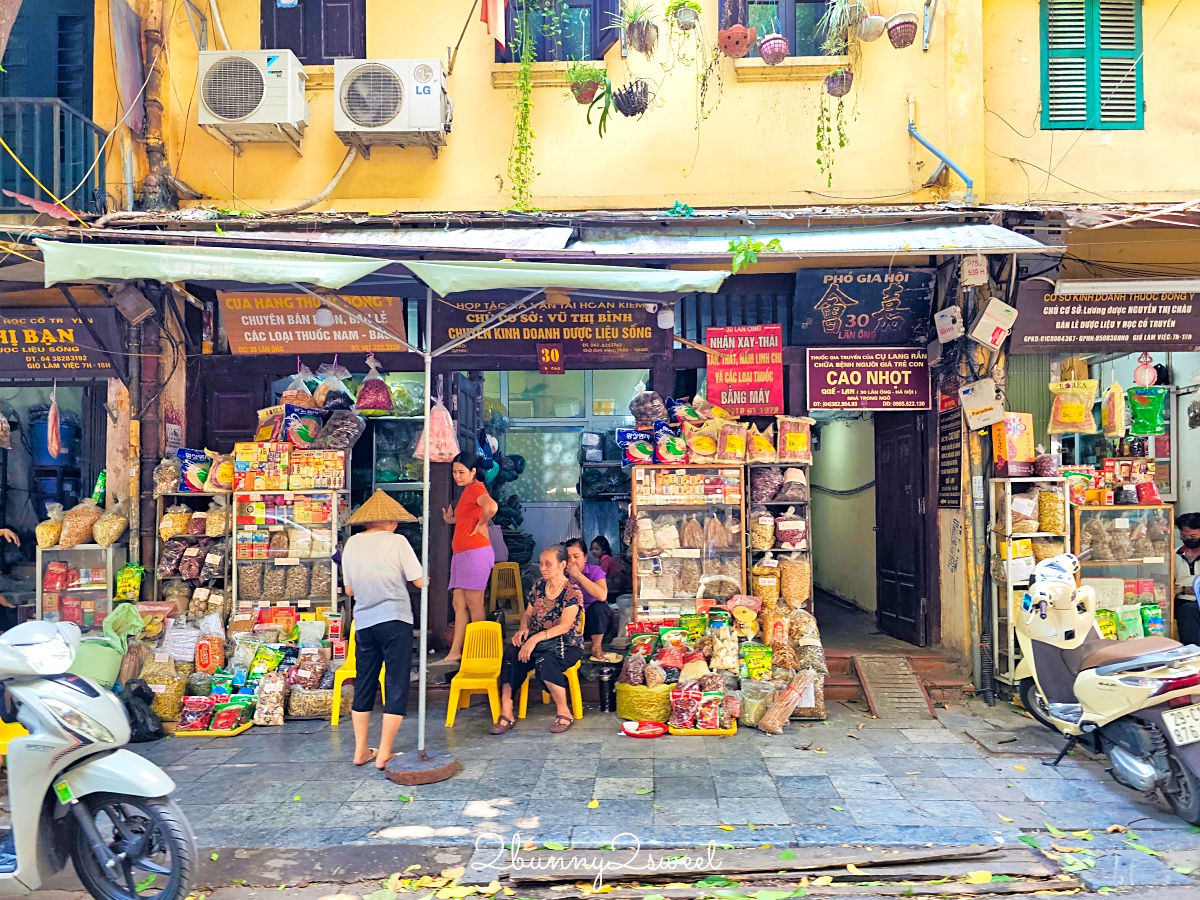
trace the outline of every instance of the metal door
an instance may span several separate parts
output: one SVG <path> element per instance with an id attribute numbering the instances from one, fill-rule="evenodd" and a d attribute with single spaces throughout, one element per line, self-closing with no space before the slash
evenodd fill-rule
<path id="1" fill-rule="evenodd" d="M 877 586 L 877 615 L 879 629 L 885 633 L 918 646 L 928 646 L 927 599 L 927 523 L 925 493 L 925 434 L 923 413 L 880 413 L 875 416 Z"/>

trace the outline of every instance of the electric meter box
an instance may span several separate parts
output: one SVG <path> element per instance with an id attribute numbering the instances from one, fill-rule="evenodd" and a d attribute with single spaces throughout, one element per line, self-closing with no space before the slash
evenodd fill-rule
<path id="1" fill-rule="evenodd" d="M 952 306 L 938 312 L 934 316 L 938 339 L 939 343 L 946 344 L 961 337 L 965 334 L 961 309 L 957 306 Z"/>
<path id="2" fill-rule="evenodd" d="M 969 333 L 971 340 L 995 350 L 1000 350 L 1017 317 L 1017 310 L 997 298 L 991 298 L 973 324 Z"/>
<path id="3" fill-rule="evenodd" d="M 982 429 L 1004 421 L 1005 417 L 1005 409 L 998 395 L 993 379 L 986 378 L 962 387 L 959 392 L 960 402 L 969 429 L 974 430 Z"/>

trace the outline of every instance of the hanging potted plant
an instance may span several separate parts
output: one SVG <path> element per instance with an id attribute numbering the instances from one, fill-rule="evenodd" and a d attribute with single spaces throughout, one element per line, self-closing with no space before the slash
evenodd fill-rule
<path id="1" fill-rule="evenodd" d="M 622 0 L 620 13 L 612 16 L 612 24 L 606 27 L 623 30 L 629 47 L 648 56 L 652 55 L 657 44 L 659 30 L 653 19 L 654 4 L 646 0 Z"/>
<path id="2" fill-rule="evenodd" d="M 702 9 L 697 0 L 670 0 L 665 9 L 665 14 L 680 31 L 692 31 L 698 24 Z"/>
<path id="3" fill-rule="evenodd" d="M 748 14 L 745 0 L 724 0 L 724 11 L 722 19 L 730 24 L 718 31 L 718 45 L 723 53 L 731 59 L 739 59 L 745 57 L 754 46 L 757 34 L 756 29 L 747 27 Z"/>
<path id="4" fill-rule="evenodd" d="M 872 9 L 864 10 L 864 15 L 857 25 L 857 38 L 864 42 L 872 42 L 881 38 L 886 28 L 886 20 L 883 16 L 878 14 Z"/>
<path id="5" fill-rule="evenodd" d="M 765 64 L 773 66 L 778 65 L 786 59 L 789 51 L 789 45 L 786 38 L 777 30 L 763 37 L 759 43 L 759 54 Z M 778 30 L 778 21 L 776 25 Z"/>
<path id="6" fill-rule="evenodd" d="M 649 83 L 644 79 L 638 78 L 613 93 L 612 102 L 618 112 L 627 117 L 639 116 L 647 111 L 649 104 Z"/>
<path id="7" fill-rule="evenodd" d="M 851 70 L 844 68 L 839 68 L 825 76 L 824 86 L 827 93 L 832 96 L 840 98 L 848 94 L 852 87 L 854 76 Z"/>
<path id="8" fill-rule="evenodd" d="M 866 5 L 856 0 L 828 0 L 826 9 L 818 25 L 818 31 L 823 31 L 825 35 L 822 48 L 827 55 L 850 56 L 852 65 L 858 64 L 860 53 L 858 28 L 863 19 L 870 14 Z"/>
<path id="9" fill-rule="evenodd" d="M 564 76 L 577 102 L 582 105 L 590 105 L 601 87 L 606 73 L 604 69 L 591 62 L 577 60 L 570 63 Z"/>
<path id="10" fill-rule="evenodd" d="M 906 48 L 914 43 L 918 28 L 919 20 L 917 15 L 912 12 L 902 12 L 894 15 L 885 23 L 889 39 L 893 46 L 898 49 Z"/>

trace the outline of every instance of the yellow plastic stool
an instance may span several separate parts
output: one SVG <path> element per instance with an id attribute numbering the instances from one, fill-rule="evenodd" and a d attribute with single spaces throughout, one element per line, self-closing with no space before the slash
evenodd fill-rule
<path id="1" fill-rule="evenodd" d="M 27 736 L 28 732 L 18 723 L 8 724 L 0 722 L 0 757 L 7 755 L 8 747 L 9 742 L 17 738 Z"/>
<path id="2" fill-rule="evenodd" d="M 488 613 L 494 612 L 498 607 L 499 601 L 508 600 L 512 601 L 513 609 L 518 617 L 523 615 L 525 607 L 519 564 L 511 562 L 494 563 L 491 576 L 488 606 Z"/>
<path id="3" fill-rule="evenodd" d="M 582 719 L 584 715 L 583 704 L 579 677 L 580 661 L 576 663 L 566 670 L 565 675 L 568 682 L 569 699 L 573 714 L 575 719 Z M 518 718 L 522 719 L 526 717 L 530 682 L 533 676 L 532 670 L 521 687 L 518 710 Z M 549 704 L 551 700 L 549 693 L 543 688 L 542 695 L 542 704 Z"/>
<path id="4" fill-rule="evenodd" d="M 503 657 L 503 637 L 500 623 L 493 621 L 468 623 L 465 633 L 463 655 L 459 671 L 451 680 L 446 722 L 446 727 L 453 727 L 457 710 L 469 708 L 471 696 L 480 693 L 487 694 L 493 723 L 497 722 L 500 712 L 500 701 L 498 683 Z"/>
<path id="5" fill-rule="evenodd" d="M 333 701 L 331 713 L 331 727 L 338 727 L 341 707 L 343 682 L 356 678 L 356 627 L 352 621 L 346 660 L 344 664 L 335 672 Z M 385 686 L 386 664 L 380 670 L 380 681 L 381 701 L 386 702 Z"/>

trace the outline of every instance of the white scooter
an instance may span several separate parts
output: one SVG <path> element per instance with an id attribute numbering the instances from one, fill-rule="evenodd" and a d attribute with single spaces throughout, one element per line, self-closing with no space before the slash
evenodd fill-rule
<path id="1" fill-rule="evenodd" d="M 1200 649 L 1161 636 L 1121 641 L 1103 639 L 1095 624 L 1096 601 L 1092 587 L 1079 585 L 1079 558 L 1066 553 L 1038 563 L 1030 589 L 1022 598 L 1022 612 L 1014 623 L 1023 656 L 1016 670 L 1023 705 L 1039 722 L 1067 737 L 1067 742 L 1051 765 L 1057 765 L 1075 745 L 1108 757 L 1114 779 L 1127 787 L 1149 793 L 1160 791 L 1176 814 L 1190 824 L 1200 824 Z"/>
<path id="2" fill-rule="evenodd" d="M 29 734 L 10 740 L 6 761 L 13 830 L 6 836 L 0 830 L 0 896 L 19 896 L 37 891 L 48 877 L 63 869 L 69 856 L 85 889 L 100 900 L 181 900 L 186 897 L 198 863 L 194 835 L 181 810 L 168 796 L 176 785 L 160 768 L 122 747 L 131 738 L 127 716 L 115 695 L 87 679 L 67 673 L 79 646 L 80 630 L 71 623 L 28 622 L 0 635 L 0 718 L 7 723 L 19 722 Z"/>

